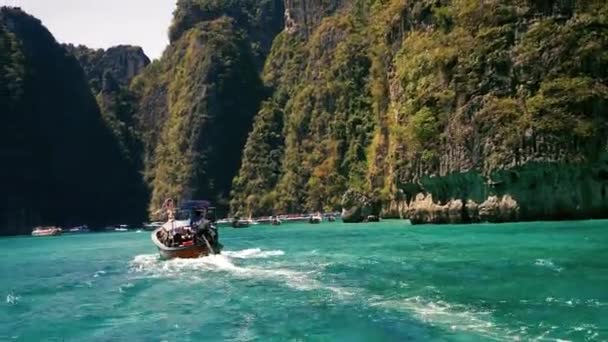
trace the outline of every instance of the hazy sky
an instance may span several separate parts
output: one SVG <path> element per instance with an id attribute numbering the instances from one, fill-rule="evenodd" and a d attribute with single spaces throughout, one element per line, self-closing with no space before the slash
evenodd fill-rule
<path id="1" fill-rule="evenodd" d="M 167 31 L 170 24 L 176 0 L 0 0 L 0 5 L 18 6 L 41 20 L 60 43 L 84 44 L 92 48 L 105 48 L 116 45 L 125 44 L 138 45 L 143 47 L 146 53 L 151 59 L 159 58 L 168 42 Z"/>

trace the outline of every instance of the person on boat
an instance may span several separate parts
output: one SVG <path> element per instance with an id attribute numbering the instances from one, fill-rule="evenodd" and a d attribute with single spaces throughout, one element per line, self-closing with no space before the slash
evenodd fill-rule
<path id="1" fill-rule="evenodd" d="M 172 243 L 174 247 L 180 246 L 185 238 L 187 234 L 185 227 L 182 226 L 178 226 L 173 228 L 171 233 L 172 237 Z"/>
<path id="2" fill-rule="evenodd" d="M 201 244 L 209 244 L 209 247 L 216 249 L 219 241 L 219 236 L 216 228 L 214 224 L 215 218 L 212 211 L 201 211 L 199 214 L 202 219 L 197 223 L 199 225 L 193 226 L 195 237 Z"/>

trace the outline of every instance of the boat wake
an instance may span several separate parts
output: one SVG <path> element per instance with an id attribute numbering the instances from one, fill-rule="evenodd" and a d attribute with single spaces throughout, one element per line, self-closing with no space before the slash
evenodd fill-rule
<path id="1" fill-rule="evenodd" d="M 491 319 L 491 313 L 473 310 L 464 306 L 451 304 L 441 301 L 434 301 L 417 296 L 400 300 L 372 300 L 369 306 L 375 306 L 408 314 L 421 321 L 434 326 L 455 331 L 474 333 L 491 340 L 500 341 L 508 341 L 519 340 L 519 336 L 507 331 L 502 330 L 493 323 Z"/>
<path id="2" fill-rule="evenodd" d="M 227 273 L 234 277 L 244 279 L 252 279 L 269 280 L 281 282 L 291 288 L 304 291 L 319 290 L 326 290 L 339 295 L 353 295 L 349 290 L 325 285 L 313 277 L 319 270 L 305 271 L 297 271 L 285 268 L 272 267 L 268 268 L 253 266 L 242 266 L 235 264 L 235 260 L 265 258 L 284 255 L 283 251 L 278 250 L 272 251 L 264 251 L 257 248 L 238 251 L 226 251 L 219 255 L 213 255 L 196 259 L 182 259 L 162 260 L 156 255 L 138 255 L 130 263 L 131 272 L 149 277 L 158 278 L 188 277 L 197 276 L 200 280 L 204 272 L 212 272 Z"/>
<path id="3" fill-rule="evenodd" d="M 267 258 L 277 256 L 282 256 L 285 254 L 283 250 L 278 250 L 264 251 L 259 248 L 255 248 L 253 249 L 247 249 L 240 251 L 229 251 L 223 252 L 223 255 L 233 258 L 243 259 L 256 258 Z"/>

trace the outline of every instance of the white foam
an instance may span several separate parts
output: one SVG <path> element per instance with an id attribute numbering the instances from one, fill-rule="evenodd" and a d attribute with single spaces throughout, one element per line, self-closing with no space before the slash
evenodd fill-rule
<path id="1" fill-rule="evenodd" d="M 546 303 L 552 303 L 557 305 L 566 306 L 576 306 L 591 307 L 595 307 L 608 306 L 608 303 L 601 302 L 596 299 L 580 300 L 582 299 L 566 299 L 560 298 L 548 297 L 544 299 Z"/>
<path id="2" fill-rule="evenodd" d="M 21 298 L 21 297 L 12 292 L 6 295 L 6 303 L 10 305 L 14 305 L 18 304 Z"/>
<path id="3" fill-rule="evenodd" d="M 561 267 L 559 267 L 554 264 L 550 259 L 537 259 L 535 263 L 536 266 L 544 267 L 548 268 L 557 272 L 560 272 L 564 269 Z"/>
<path id="4" fill-rule="evenodd" d="M 264 251 L 259 248 L 254 248 L 252 249 L 247 249 L 240 251 L 226 251 L 222 254 L 233 258 L 243 259 L 256 258 L 265 258 L 277 256 L 281 256 L 285 254 L 283 250 L 278 250 Z"/>
<path id="5" fill-rule="evenodd" d="M 95 272 L 93 276 L 95 278 L 96 278 L 105 274 L 106 274 L 106 272 L 102 270 Z"/>
<path id="6" fill-rule="evenodd" d="M 226 252 L 220 255 L 215 255 L 194 259 L 184 259 L 160 260 L 157 255 L 138 255 L 131 262 L 131 272 L 143 274 L 147 277 L 197 277 L 194 273 L 202 271 L 225 272 L 234 277 L 279 281 L 294 289 L 303 291 L 318 290 L 327 290 L 341 296 L 353 295 L 348 290 L 332 286 L 327 286 L 312 277 L 316 271 L 305 272 L 292 270 L 285 268 L 264 268 L 252 266 L 240 266 L 233 263 L 233 259 L 263 258 L 279 255 L 283 255 L 283 251 L 263 251 L 259 249 L 250 249 L 240 251 Z"/>
<path id="7" fill-rule="evenodd" d="M 390 300 L 373 302 L 369 305 L 382 307 L 399 311 L 404 311 L 413 315 L 413 317 L 428 324 L 445 328 L 455 331 L 460 331 L 473 332 L 491 340 L 502 341 L 509 341 L 518 340 L 520 337 L 501 330 L 491 320 L 491 314 L 487 312 L 474 311 L 463 306 L 452 305 L 442 301 L 430 301 L 418 296 L 401 300 Z"/>
<path id="8" fill-rule="evenodd" d="M 118 289 L 120 293 L 124 293 L 125 291 L 126 290 L 134 287 L 135 285 L 132 283 L 127 283 L 118 287 Z"/>

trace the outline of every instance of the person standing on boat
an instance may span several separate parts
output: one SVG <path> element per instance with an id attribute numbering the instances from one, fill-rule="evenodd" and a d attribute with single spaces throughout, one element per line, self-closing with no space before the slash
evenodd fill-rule
<path id="1" fill-rule="evenodd" d="M 208 233 L 209 237 L 211 238 L 211 242 L 214 247 L 218 247 L 217 246 L 219 242 L 219 233 L 216 225 L 215 224 L 216 220 L 215 212 L 212 210 L 208 210 L 205 216 L 205 228 Z"/>
<path id="2" fill-rule="evenodd" d="M 199 210 L 195 209 L 191 209 L 189 217 L 190 222 L 190 226 L 193 231 L 194 231 L 198 230 L 200 222 L 202 215 Z"/>
<path id="3" fill-rule="evenodd" d="M 198 222 L 196 234 L 197 238 L 201 240 L 202 243 L 208 243 L 210 248 L 216 249 L 219 239 L 217 228 L 213 224 L 215 219 L 212 211 L 204 210 L 199 212 L 197 217 L 199 221 Z"/>

